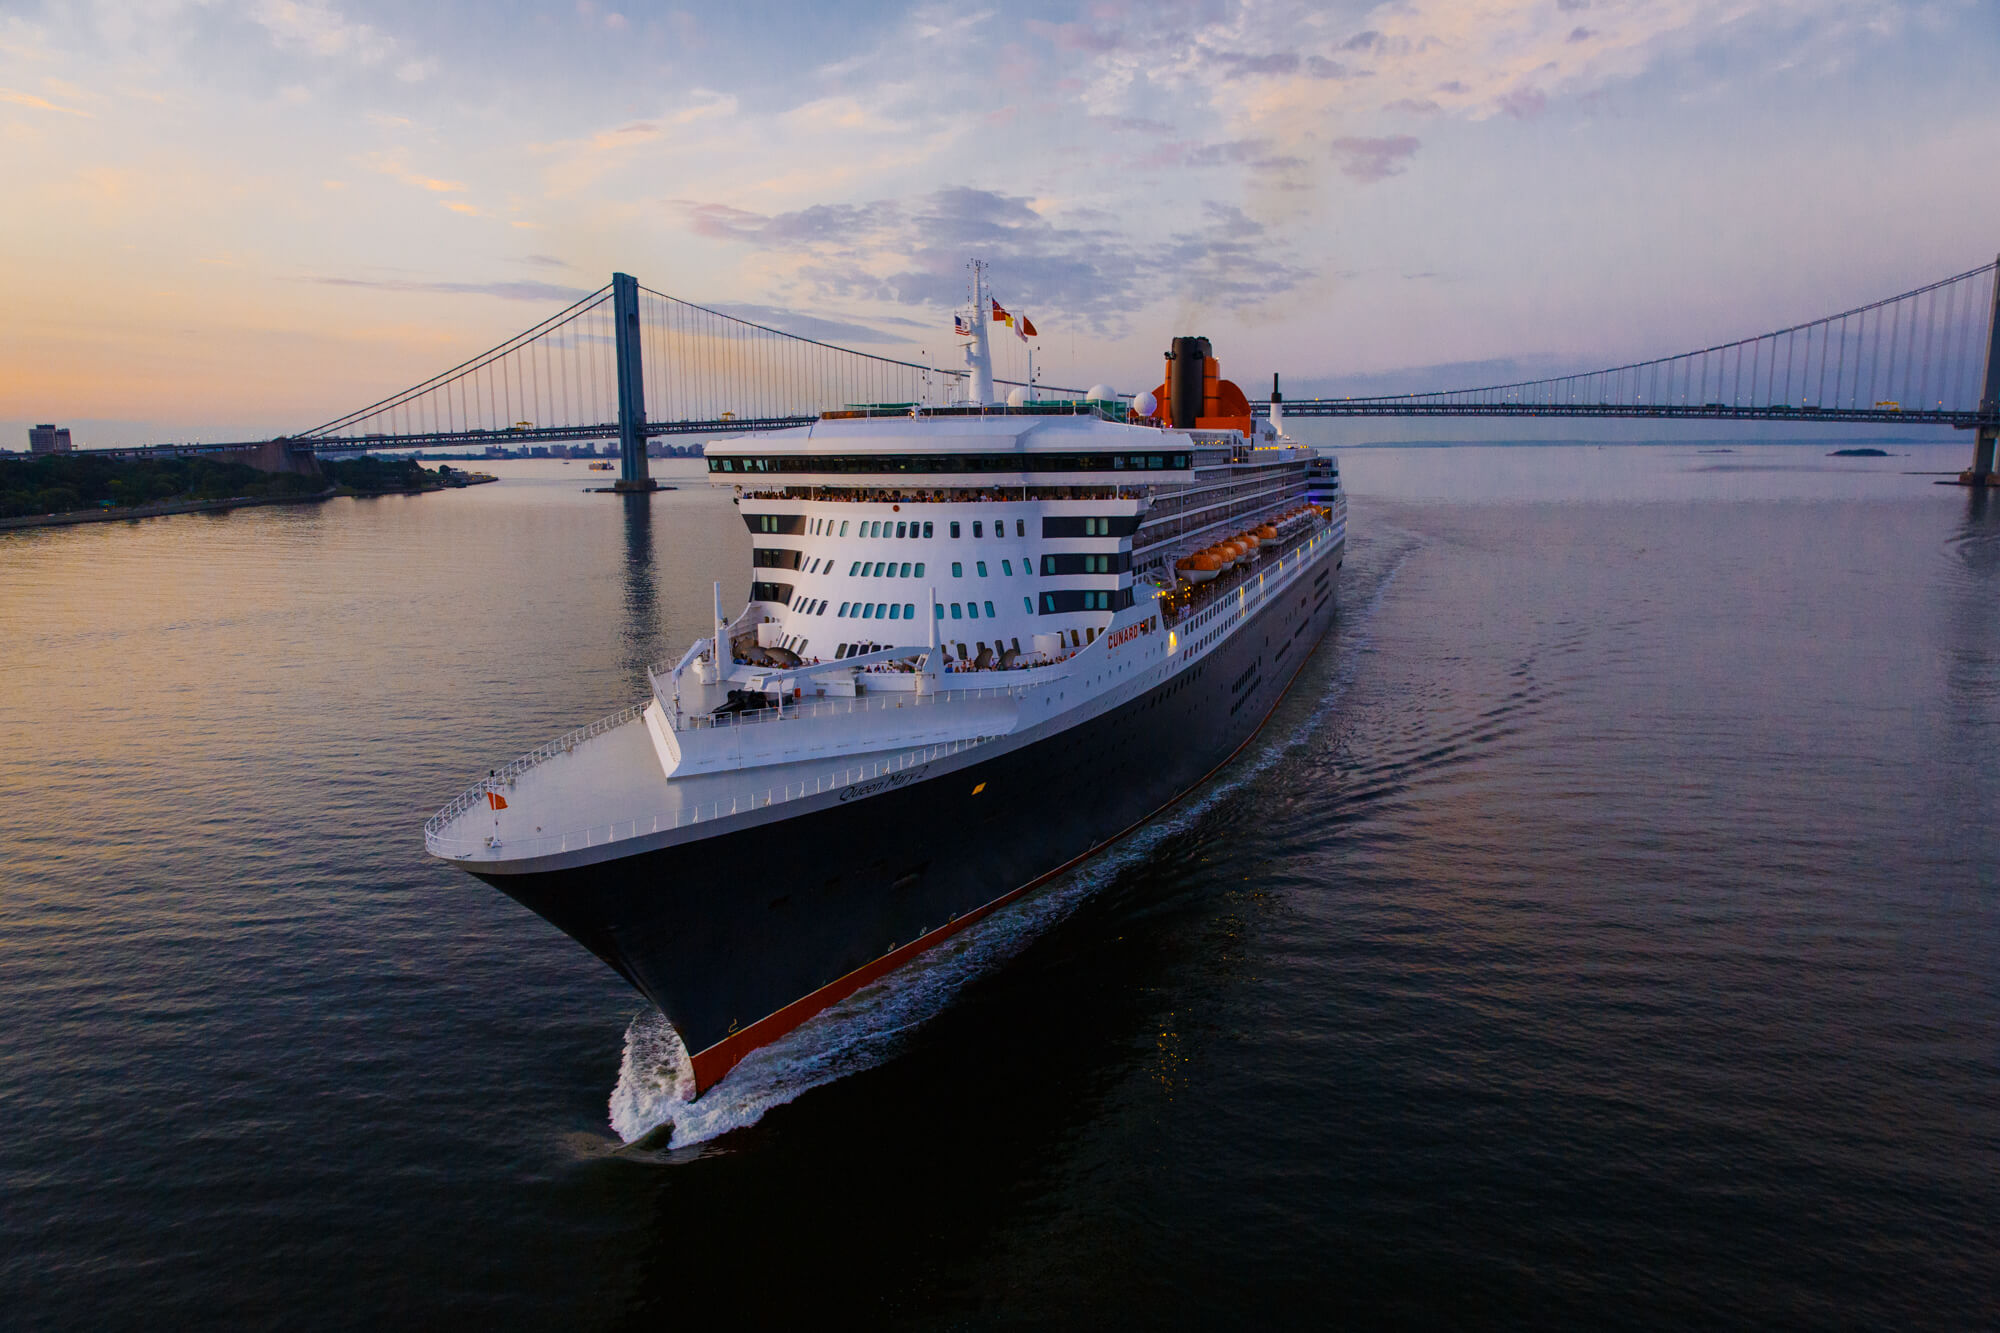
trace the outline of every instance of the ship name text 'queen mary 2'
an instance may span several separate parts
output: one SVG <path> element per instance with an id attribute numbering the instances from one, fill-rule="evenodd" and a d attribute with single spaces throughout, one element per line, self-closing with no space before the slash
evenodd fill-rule
<path id="1" fill-rule="evenodd" d="M 695 1096 L 713 1086 L 745 1055 L 1115 839 L 1200 784 L 1254 735 L 1334 619 L 1347 509 L 1334 462 L 1284 436 L 1275 392 L 1271 420 L 1257 420 L 1202 338 L 1174 338 L 1162 385 L 1128 405 L 1103 388 L 1076 402 L 995 401 L 986 328 L 996 312 L 975 266 L 964 405 L 846 408 L 805 426 L 716 442 L 706 450 L 711 482 L 732 487 L 754 546 L 746 604 L 729 615 L 718 592 L 713 632 L 651 673 L 651 697 L 494 771 L 427 822 L 427 849 L 505 892 L 576 939 L 658 1006 L 688 1050 Z"/>

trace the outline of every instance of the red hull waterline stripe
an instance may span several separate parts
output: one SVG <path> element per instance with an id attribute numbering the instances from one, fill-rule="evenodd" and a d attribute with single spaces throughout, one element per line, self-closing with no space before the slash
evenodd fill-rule
<path id="1" fill-rule="evenodd" d="M 903 966 L 923 952 L 1116 843 L 1206 783 L 1256 739 L 1313 653 L 1307 652 L 1258 725 L 1237 748 L 1194 783 L 1123 830 L 1045 874 L 896 949 L 755 1022 L 691 1057 L 697 1098 L 709 1090 L 755 1049 L 777 1040 L 832 1005 Z M 1324 638 L 1324 631 L 1314 644 L 1314 652 Z"/>

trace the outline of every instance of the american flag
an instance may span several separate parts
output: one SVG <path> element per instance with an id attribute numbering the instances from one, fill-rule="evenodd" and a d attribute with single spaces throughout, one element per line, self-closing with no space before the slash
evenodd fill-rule
<path id="1" fill-rule="evenodd" d="M 956 336 L 971 336 L 972 331 L 964 317 L 954 314 L 954 331 Z"/>

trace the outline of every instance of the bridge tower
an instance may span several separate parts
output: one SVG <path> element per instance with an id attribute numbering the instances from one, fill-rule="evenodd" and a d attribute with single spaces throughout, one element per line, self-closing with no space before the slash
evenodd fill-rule
<path id="1" fill-rule="evenodd" d="M 612 285 L 621 472 L 616 491 L 653 491 L 658 485 L 650 478 L 646 449 L 644 386 L 637 278 L 627 274 L 614 272 Z"/>
<path id="2" fill-rule="evenodd" d="M 1972 467 L 1962 480 L 1975 487 L 1994 484 L 1995 445 L 2000 432 L 1992 420 L 2000 414 L 2000 268 L 1996 268 L 1993 305 L 1989 325 L 1989 340 L 1981 386 L 1978 410 L 1985 423 L 1975 427 L 1975 453 Z"/>

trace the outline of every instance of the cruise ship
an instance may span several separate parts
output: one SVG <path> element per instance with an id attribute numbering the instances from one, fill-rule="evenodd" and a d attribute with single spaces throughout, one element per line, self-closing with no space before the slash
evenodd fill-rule
<path id="1" fill-rule="evenodd" d="M 831 410 L 809 425 L 717 442 L 706 450 L 710 482 L 731 489 L 753 545 L 745 604 L 716 592 L 713 631 L 650 673 L 650 696 L 490 772 L 426 823 L 427 850 L 505 892 L 588 948 L 657 1006 L 683 1040 L 697 1097 L 752 1051 L 1092 854 L 1196 788 L 1252 738 L 1335 619 L 1347 511 L 1335 461 L 1286 437 L 1275 382 L 1270 418 L 1258 418 L 1202 338 L 1174 338 L 1159 388 L 1127 402 L 1101 386 L 1076 402 L 994 401 L 984 285 L 975 282 L 965 404 Z"/>

